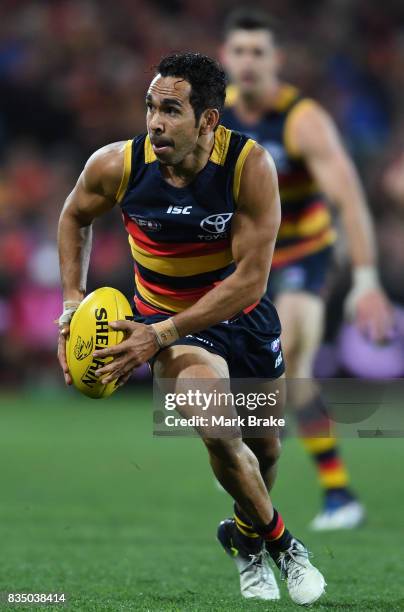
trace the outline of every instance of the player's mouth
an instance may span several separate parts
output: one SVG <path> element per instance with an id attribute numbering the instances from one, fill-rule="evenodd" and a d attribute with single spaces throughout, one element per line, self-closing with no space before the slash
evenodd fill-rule
<path id="1" fill-rule="evenodd" d="M 253 73 L 250 72 L 242 74 L 240 80 L 242 84 L 246 86 L 250 86 L 255 84 L 257 80 L 256 75 Z"/>
<path id="2" fill-rule="evenodd" d="M 173 144 L 171 140 L 164 138 L 150 138 L 153 150 L 156 155 L 160 155 L 163 154 L 173 148 Z"/>

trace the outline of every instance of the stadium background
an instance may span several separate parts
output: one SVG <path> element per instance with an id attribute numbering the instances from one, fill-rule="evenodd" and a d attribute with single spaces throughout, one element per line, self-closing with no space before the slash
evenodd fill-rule
<path id="1" fill-rule="evenodd" d="M 97 406 L 64 389 L 55 358 L 56 329 L 53 323 L 61 307 L 55 235 L 59 211 L 87 157 L 100 146 L 144 131 L 144 93 L 153 73 L 153 66 L 167 51 L 193 49 L 216 56 L 223 17 L 237 4 L 231 0 L 146 0 L 29 1 L 3 0 L 0 9 L 0 280 L 1 486 L 0 531 L 3 553 L 0 563 L 0 589 L 50 590 L 63 587 L 72 595 L 72 609 L 151 610 L 239 610 L 235 575 L 213 543 L 214 527 L 227 511 L 227 498 L 214 489 L 201 445 L 193 440 L 156 440 L 151 437 L 150 397 L 136 379 L 129 391 Z M 284 76 L 321 101 L 335 118 L 363 177 L 376 227 L 383 284 L 394 303 L 404 305 L 404 203 L 391 196 L 387 172 L 404 151 L 404 6 L 399 0 L 374 1 L 310 0 L 275 0 L 265 3 L 286 31 Z M 331 582 L 329 604 L 337 609 L 404 609 L 403 586 L 397 587 L 400 562 L 394 544 L 403 531 L 401 504 L 404 495 L 398 474 L 404 455 L 400 440 L 366 441 L 344 440 L 344 448 L 356 485 L 369 509 L 369 525 L 355 535 L 307 536 Z M 319 504 L 313 470 L 294 440 L 286 445 L 276 497 L 293 527 L 302 531 Z M 89 288 L 110 284 L 132 294 L 131 260 L 119 214 L 115 211 L 96 226 Z M 342 296 L 347 287 L 345 246 L 340 240 L 332 281 L 327 338 L 332 347 L 338 335 Z M 308 500 L 297 516 L 298 499 Z"/>

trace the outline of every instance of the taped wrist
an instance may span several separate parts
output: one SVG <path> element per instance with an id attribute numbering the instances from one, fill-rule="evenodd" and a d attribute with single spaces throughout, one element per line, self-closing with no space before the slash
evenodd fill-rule
<path id="1" fill-rule="evenodd" d="M 56 322 L 60 328 L 64 325 L 69 324 L 75 312 L 79 306 L 81 302 L 79 301 L 68 301 L 63 301 L 63 312 L 59 318 Z"/>
<path id="2" fill-rule="evenodd" d="M 375 289 L 380 286 L 377 269 L 373 266 L 369 265 L 370 266 L 359 266 L 354 268 L 353 273 L 353 288 L 358 292 L 363 293 L 369 290 Z"/>
<path id="3" fill-rule="evenodd" d="M 174 322 L 173 323 L 172 317 L 163 321 L 157 323 L 151 324 L 151 326 L 155 334 L 157 342 L 160 348 L 166 347 L 170 345 L 175 341 L 179 339 L 179 334 Z"/>
<path id="4" fill-rule="evenodd" d="M 352 287 L 345 301 L 344 308 L 346 316 L 353 318 L 355 314 L 356 305 L 359 299 L 366 293 L 374 289 L 378 289 L 380 285 L 377 269 L 373 265 L 356 266 L 353 271 L 353 282 Z"/>

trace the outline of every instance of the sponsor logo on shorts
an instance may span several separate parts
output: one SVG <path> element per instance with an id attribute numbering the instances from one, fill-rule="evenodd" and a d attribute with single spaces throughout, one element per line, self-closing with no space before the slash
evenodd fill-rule
<path id="1" fill-rule="evenodd" d="M 207 345 L 211 347 L 214 347 L 213 343 L 204 338 L 197 336 L 195 336 L 190 334 L 186 336 L 186 338 L 195 339 L 202 343 Z"/>
<path id="2" fill-rule="evenodd" d="M 275 362 L 275 368 L 279 367 L 282 364 L 283 360 L 282 352 L 280 352 Z"/>
<path id="3" fill-rule="evenodd" d="M 228 224 L 233 214 L 234 213 L 219 213 L 204 218 L 200 223 L 200 227 L 206 231 L 212 234 L 221 234 L 225 232 L 228 228 Z"/>
<path id="4" fill-rule="evenodd" d="M 74 355 L 77 360 L 82 360 L 89 356 L 93 349 L 93 336 L 90 340 L 86 341 L 78 335 L 76 343 L 74 347 Z"/>
<path id="5" fill-rule="evenodd" d="M 280 343 L 280 339 L 278 338 L 273 341 L 272 341 L 270 346 L 272 351 L 273 352 L 275 353 L 279 351 Z"/>

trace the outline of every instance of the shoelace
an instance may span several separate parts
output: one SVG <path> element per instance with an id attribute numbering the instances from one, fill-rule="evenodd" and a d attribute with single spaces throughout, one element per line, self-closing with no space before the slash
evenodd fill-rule
<path id="1" fill-rule="evenodd" d="M 240 573 L 241 575 L 247 571 L 254 565 L 258 566 L 261 570 L 264 578 L 268 571 L 267 560 L 269 559 L 269 555 L 266 549 L 262 549 L 259 553 L 255 554 L 249 554 L 250 560 L 248 564 Z"/>
<path id="2" fill-rule="evenodd" d="M 296 549 L 290 548 L 285 552 L 281 554 L 280 562 L 281 580 L 285 580 L 287 577 L 291 580 L 296 582 L 302 577 L 305 566 L 298 558 L 299 556 L 307 560 L 311 553 L 305 549 L 303 550 Z M 292 560 L 296 565 L 288 574 L 288 566 Z"/>

